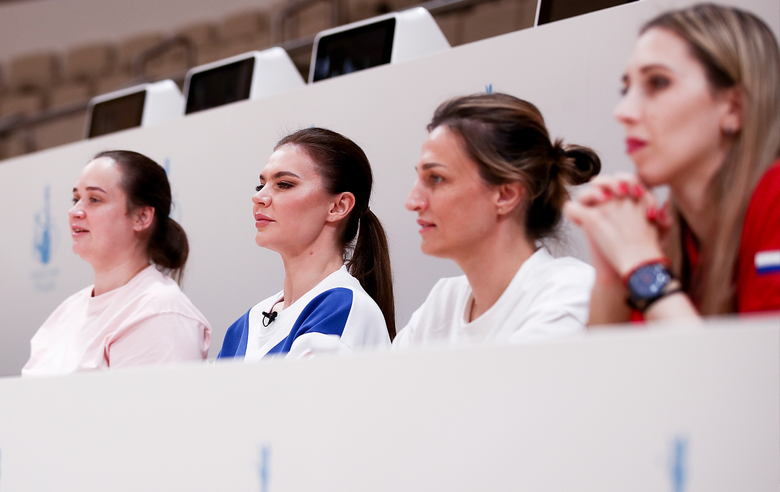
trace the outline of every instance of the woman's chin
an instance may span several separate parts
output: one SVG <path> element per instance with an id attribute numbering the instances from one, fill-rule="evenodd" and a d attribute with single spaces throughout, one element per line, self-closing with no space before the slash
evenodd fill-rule
<path id="1" fill-rule="evenodd" d="M 431 242 L 422 241 L 421 248 L 422 253 L 426 255 L 444 259 L 449 259 L 449 255 L 446 254 L 446 248 L 442 248 L 441 246 Z"/>
<path id="2" fill-rule="evenodd" d="M 659 186 L 666 185 L 668 180 L 666 176 L 656 172 L 649 171 L 647 167 L 638 167 L 636 172 L 637 176 L 643 184 L 649 188 L 653 188 Z"/>
<path id="3" fill-rule="evenodd" d="M 257 246 L 274 251 L 276 251 L 276 250 L 273 245 L 268 239 L 268 238 L 263 236 L 259 233 L 258 233 L 255 238 L 255 242 Z"/>
<path id="4" fill-rule="evenodd" d="M 72 252 L 86 261 L 84 254 L 85 253 L 83 249 L 79 244 L 74 242 L 72 246 Z"/>

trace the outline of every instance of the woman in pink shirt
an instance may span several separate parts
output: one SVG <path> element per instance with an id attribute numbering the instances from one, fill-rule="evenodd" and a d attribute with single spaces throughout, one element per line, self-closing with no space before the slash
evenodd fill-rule
<path id="1" fill-rule="evenodd" d="M 169 215 L 172 201 L 170 187 L 164 169 L 144 155 L 127 151 L 110 151 L 98 154 L 83 170 L 73 190 L 73 207 L 69 213 L 73 250 L 93 267 L 95 274 L 94 284 L 66 299 L 43 324 L 31 341 L 31 356 L 21 373 L 26 376 L 56 375 L 84 371 L 205 359 L 209 347 L 211 330 L 207 321 L 179 288 L 188 254 L 187 234 Z"/>

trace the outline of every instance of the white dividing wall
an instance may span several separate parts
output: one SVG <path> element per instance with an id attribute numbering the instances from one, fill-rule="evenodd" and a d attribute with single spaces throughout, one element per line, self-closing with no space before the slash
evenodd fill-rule
<path id="1" fill-rule="evenodd" d="M 528 99 L 541 109 L 553 137 L 563 137 L 569 142 L 592 146 L 601 156 L 605 173 L 632 168 L 623 152 L 623 135 L 611 112 L 618 100 L 619 79 L 641 23 L 668 7 L 690 3 L 686 1 L 647 0 L 470 44 L 415 61 L 358 72 L 262 100 L 239 103 L 199 113 L 158 127 L 128 131 L 0 163 L 0 318 L 0 375 L 18 374 L 29 354 L 29 340 L 51 311 L 69 295 L 93 282 L 91 268 L 71 252 L 67 218 L 72 188 L 83 165 L 99 150 L 128 149 L 145 153 L 169 169 L 176 205 L 174 215 L 190 236 L 191 254 L 184 290 L 212 323 L 214 329 L 212 357 L 218 352 L 226 327 L 258 301 L 282 288 L 283 270 L 277 254 L 256 247 L 250 199 L 259 174 L 276 141 L 290 131 L 312 125 L 324 126 L 347 135 L 364 148 L 374 167 L 376 185 L 371 207 L 384 223 L 390 236 L 395 281 L 399 327 L 404 325 L 438 278 L 459 274 L 455 263 L 426 257 L 420 251 L 415 214 L 406 211 L 403 204 L 415 176 L 413 168 L 426 135 L 425 127 L 437 105 L 452 96 L 485 91 L 487 87 Z M 777 34 L 780 22 L 780 3 L 776 0 L 746 0 L 739 3 L 766 19 Z M 576 239 L 572 248 L 582 250 Z"/>
<path id="2" fill-rule="evenodd" d="M 190 491 L 271 492 L 314 491 L 363 492 L 433 491 L 658 492 L 775 492 L 780 482 L 780 318 L 757 323 L 743 322 L 726 327 L 610 331 L 554 343 L 243 364 L 195 365 L 34 379 L 0 378 L 0 489 L 4 492 L 76 491 L 83 492 L 153 492 Z"/>

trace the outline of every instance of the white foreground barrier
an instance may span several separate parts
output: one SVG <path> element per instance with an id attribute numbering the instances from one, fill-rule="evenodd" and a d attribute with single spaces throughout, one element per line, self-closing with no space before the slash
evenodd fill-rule
<path id="1" fill-rule="evenodd" d="M 776 491 L 780 480 L 780 320 L 775 318 L 750 322 L 716 324 L 705 329 L 622 330 L 533 345 L 369 355 L 308 360 L 185 366 L 37 379 L 0 378 L 0 492 L 47 491 L 246 491 L 275 492 L 298 491 L 586 491 L 753 492 Z"/>

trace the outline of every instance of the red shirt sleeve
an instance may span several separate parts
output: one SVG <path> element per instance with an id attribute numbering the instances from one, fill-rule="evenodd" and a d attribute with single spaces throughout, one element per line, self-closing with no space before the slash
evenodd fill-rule
<path id="1" fill-rule="evenodd" d="M 780 160 L 777 160 L 765 173 L 754 192 L 746 213 L 741 239 L 737 279 L 737 312 L 747 312 L 780 310 Z"/>

